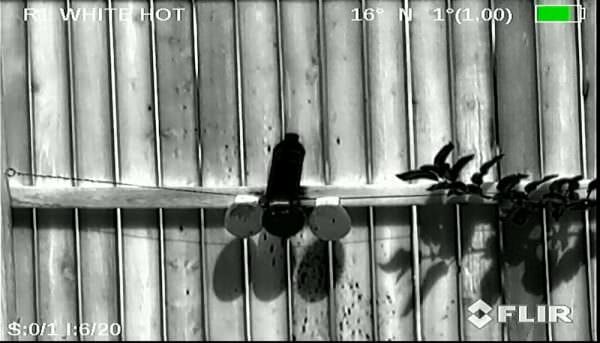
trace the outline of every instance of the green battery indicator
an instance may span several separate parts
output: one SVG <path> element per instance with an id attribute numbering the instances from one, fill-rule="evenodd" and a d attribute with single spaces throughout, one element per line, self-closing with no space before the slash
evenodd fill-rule
<path id="1" fill-rule="evenodd" d="M 585 9 L 580 5 L 535 5 L 535 23 L 580 23 L 585 17 Z"/>

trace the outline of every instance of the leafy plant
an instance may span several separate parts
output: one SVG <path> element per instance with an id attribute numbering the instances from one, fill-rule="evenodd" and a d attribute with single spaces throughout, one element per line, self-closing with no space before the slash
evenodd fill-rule
<path id="1" fill-rule="evenodd" d="M 492 167 L 496 164 L 500 162 L 500 160 L 504 157 L 504 153 L 499 155 L 486 162 L 480 167 L 479 172 L 477 172 L 471 177 L 471 181 L 475 184 L 481 186 L 483 183 L 483 177 L 488 174 Z"/>
<path id="2" fill-rule="evenodd" d="M 436 155 L 434 158 L 433 164 L 427 164 L 420 167 L 416 170 L 407 171 L 407 172 L 395 175 L 400 179 L 406 181 L 421 179 L 427 179 L 435 181 L 440 181 L 446 179 L 446 177 L 450 175 L 450 165 L 446 161 L 449 155 L 454 148 L 454 145 L 450 142 L 443 147 Z"/>
<path id="3" fill-rule="evenodd" d="M 496 185 L 497 193 L 490 195 L 483 192 L 482 187 L 484 178 L 496 164 L 500 162 L 505 154 L 500 154 L 482 164 L 477 172 L 471 176 L 469 184 L 459 180 L 461 172 L 474 158 L 473 154 L 462 156 L 452 165 L 446 162 L 455 146 L 450 141 L 435 155 L 433 163 L 424 165 L 415 170 L 395 175 L 400 179 L 406 181 L 421 179 L 427 179 L 437 182 L 427 189 L 428 191 L 447 190 L 447 196 L 462 195 L 476 195 L 484 198 L 497 200 L 501 211 L 501 217 L 517 224 L 524 224 L 532 214 L 539 213 L 545 208 L 556 221 L 568 210 L 585 210 L 596 205 L 596 201 L 589 198 L 592 192 L 597 191 L 598 186 L 595 178 L 588 185 L 585 199 L 580 197 L 578 192 L 583 175 L 559 178 L 557 174 L 547 175 L 539 179 L 528 182 L 523 188 L 519 187 L 523 181 L 529 178 L 529 174 L 517 173 L 508 175 L 501 178 Z M 551 182 L 545 191 L 537 192 L 541 186 L 546 184 Z"/>
<path id="4" fill-rule="evenodd" d="M 484 163 L 479 169 L 479 171 L 472 175 L 470 184 L 459 180 L 460 175 L 463 169 L 473 160 L 475 155 L 471 154 L 460 157 L 452 166 L 446 161 L 454 148 L 453 142 L 449 142 L 435 155 L 433 164 L 422 165 L 418 170 L 413 170 L 403 173 L 395 175 L 402 180 L 407 181 L 419 179 L 428 179 L 438 182 L 427 189 L 430 191 L 447 190 L 447 196 L 473 194 L 488 198 L 483 192 L 481 188 L 484 176 L 487 175 L 493 166 L 500 161 L 503 155 L 499 155 Z"/>

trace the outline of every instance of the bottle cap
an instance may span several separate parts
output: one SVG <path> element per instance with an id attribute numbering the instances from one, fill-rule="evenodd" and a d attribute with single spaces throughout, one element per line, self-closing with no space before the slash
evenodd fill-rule
<path id="1" fill-rule="evenodd" d="M 295 133 L 286 133 L 284 139 L 284 140 L 289 141 L 298 142 L 299 140 L 299 135 Z"/>

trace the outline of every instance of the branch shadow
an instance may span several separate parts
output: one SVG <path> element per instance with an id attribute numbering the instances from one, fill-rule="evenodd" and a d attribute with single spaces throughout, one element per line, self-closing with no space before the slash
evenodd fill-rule
<path id="1" fill-rule="evenodd" d="M 258 299 L 265 301 L 273 300 L 285 292 L 287 288 L 285 262 L 285 240 L 269 235 L 262 231 L 257 244 L 253 239 L 248 239 L 249 252 L 252 257 L 250 278 L 252 290 Z M 292 252 L 290 264 L 295 271 L 296 287 L 295 292 L 307 302 L 319 302 L 329 296 L 329 270 L 327 241 L 317 240 L 308 245 L 300 261 L 296 261 Z M 235 239 L 224 245 L 217 258 L 213 273 L 214 273 L 212 285 L 215 296 L 222 301 L 233 301 L 243 296 L 243 274 L 230 272 L 231 266 L 238 264 L 242 261 L 242 239 Z M 334 282 L 338 281 L 341 275 L 341 268 L 335 267 L 343 265 L 345 254 L 343 245 L 335 242 L 334 267 Z"/>
<path id="2" fill-rule="evenodd" d="M 523 266 L 523 272 L 520 279 L 520 283 L 526 292 L 538 296 L 545 296 L 546 285 L 543 235 L 540 215 L 531 217 L 521 225 L 503 221 L 501 226 L 497 224 L 501 219 L 497 217 L 491 228 L 495 231 L 482 242 L 483 246 L 475 251 L 479 259 L 491 261 L 492 265 L 482 274 L 479 286 L 482 300 L 489 304 L 493 304 L 501 300 L 502 293 L 500 277 L 504 266 Z M 446 209 L 432 205 L 426 205 L 427 211 L 426 215 L 421 215 L 425 207 L 420 207 L 419 216 L 420 264 L 426 258 L 431 260 L 421 279 L 421 304 L 436 283 L 450 272 L 450 266 L 456 262 L 456 225 L 443 225 L 444 221 L 454 223 L 454 215 L 447 212 L 449 208 L 453 210 L 453 205 L 445 205 Z M 557 224 L 550 218 L 548 222 L 548 261 L 551 277 L 549 281 L 551 292 L 563 283 L 572 281 L 582 267 L 586 267 L 585 248 L 585 232 L 581 216 L 576 213 L 566 214 Z M 402 276 L 411 271 L 412 257 L 410 250 L 398 249 L 389 260 L 378 265 L 384 272 L 397 273 L 397 283 Z M 475 220 L 471 224 L 462 227 L 461 240 L 464 256 L 476 232 L 475 228 L 486 223 Z M 412 304 L 407 304 L 403 310 L 403 316 L 412 311 Z M 500 251 L 499 234 L 502 228 L 503 252 Z M 595 240 L 595 230 L 590 232 L 592 245 Z M 591 256 L 595 258 L 595 250 L 592 246 Z M 477 205 L 483 206 L 496 208 L 496 205 Z"/>

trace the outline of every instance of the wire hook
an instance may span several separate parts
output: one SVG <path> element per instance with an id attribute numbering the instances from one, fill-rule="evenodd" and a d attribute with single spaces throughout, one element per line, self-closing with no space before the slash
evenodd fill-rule
<path id="1" fill-rule="evenodd" d="M 5 175 L 8 177 L 15 177 L 13 176 L 17 175 L 17 171 L 14 168 L 10 167 L 5 170 Z"/>

